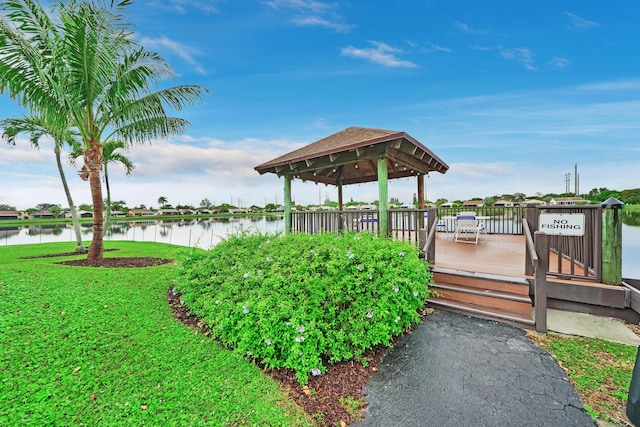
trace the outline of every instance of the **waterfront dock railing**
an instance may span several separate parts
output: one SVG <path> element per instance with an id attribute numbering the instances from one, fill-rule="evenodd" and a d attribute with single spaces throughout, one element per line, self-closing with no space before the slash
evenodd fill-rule
<path id="1" fill-rule="evenodd" d="M 379 210 L 357 210 L 297 211 L 292 212 L 292 231 L 313 234 L 343 230 L 348 230 L 372 232 L 379 232 L 378 218 Z M 473 209 L 476 215 L 486 217 L 485 226 L 488 234 L 523 234 L 522 223 L 524 208 L 520 207 L 482 207 Z M 388 211 L 389 223 L 388 235 L 401 240 L 417 241 L 418 231 L 426 226 L 428 214 L 428 209 L 392 209 Z M 443 227 L 439 227 L 439 231 L 454 232 L 455 216 L 462 211 L 469 211 L 469 208 L 437 208 L 437 215 Z"/>
<path id="2" fill-rule="evenodd" d="M 544 205 L 535 207 L 476 207 L 436 208 L 435 215 L 438 219 L 438 232 L 453 232 L 457 213 L 473 211 L 478 216 L 485 218 L 484 223 L 487 235 L 524 235 L 523 219 L 527 218 L 532 234 L 538 229 L 539 214 L 545 212 L 562 213 L 579 213 L 585 215 L 585 234 L 581 236 L 549 236 L 549 249 L 557 255 L 557 260 L 548 273 L 564 279 L 577 278 L 598 281 L 602 278 L 602 241 L 601 237 L 602 223 L 602 209 L 599 205 L 557 206 Z M 379 210 L 292 211 L 292 231 L 313 234 L 346 230 L 380 233 L 378 218 Z M 388 214 L 388 229 L 385 234 L 395 239 L 418 243 L 420 239 L 419 231 L 424 229 L 428 221 L 428 209 L 389 209 Z"/>

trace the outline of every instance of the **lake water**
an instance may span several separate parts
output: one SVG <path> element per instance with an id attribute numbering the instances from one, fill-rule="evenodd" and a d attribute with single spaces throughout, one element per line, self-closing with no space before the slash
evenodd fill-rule
<path id="1" fill-rule="evenodd" d="M 284 216 L 256 216 L 254 217 L 222 218 L 213 218 L 186 220 L 158 221 L 114 222 L 110 230 L 105 236 L 105 240 L 125 240 L 161 242 L 189 247 L 194 246 L 206 249 L 213 247 L 226 236 L 244 230 L 256 230 L 268 233 L 280 232 L 284 230 Z M 0 227 L 0 245 L 27 244 L 64 241 L 75 242 L 73 231 L 69 223 L 48 226 L 14 227 Z M 626 214 L 622 232 L 623 238 L 623 277 L 640 279 L 640 213 L 629 218 Z M 92 236 L 91 224 L 82 224 L 83 240 L 90 241 Z"/>

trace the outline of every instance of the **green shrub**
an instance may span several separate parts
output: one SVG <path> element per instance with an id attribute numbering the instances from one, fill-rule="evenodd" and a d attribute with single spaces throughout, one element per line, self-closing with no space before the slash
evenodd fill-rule
<path id="1" fill-rule="evenodd" d="M 378 237 L 372 234 L 270 235 L 246 234 L 229 237 L 210 251 L 191 250 L 179 263 L 180 275 L 176 290 L 190 310 L 201 318 L 215 336 L 228 346 L 251 358 L 259 358 L 267 368 L 293 368 L 301 384 L 308 382 L 308 376 L 325 373 L 325 365 L 345 360 L 359 359 L 366 350 L 378 344 L 390 345 L 392 338 L 419 320 L 418 308 L 422 307 L 428 295 L 429 274 L 425 263 L 418 256 L 418 249 L 410 244 Z"/>

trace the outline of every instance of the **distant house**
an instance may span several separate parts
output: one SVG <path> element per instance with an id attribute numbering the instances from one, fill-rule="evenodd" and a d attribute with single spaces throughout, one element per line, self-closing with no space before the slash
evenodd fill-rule
<path id="1" fill-rule="evenodd" d="M 482 200 L 469 200 L 463 202 L 463 207 L 483 207 L 484 205 L 484 201 Z"/>
<path id="2" fill-rule="evenodd" d="M 15 220 L 20 219 L 20 213 L 17 211 L 0 211 L 0 220 Z"/>
<path id="3" fill-rule="evenodd" d="M 246 213 L 250 211 L 249 210 L 245 208 L 230 208 L 228 211 L 229 213 L 234 214 Z"/>
<path id="4" fill-rule="evenodd" d="M 189 209 L 182 209 L 178 212 L 182 215 L 195 215 L 196 213 L 196 211 Z"/>
<path id="5" fill-rule="evenodd" d="M 178 210 L 176 209 L 159 209 L 156 213 L 157 215 L 166 216 L 170 215 L 174 215 L 176 216 L 181 214 L 182 213 Z"/>
<path id="6" fill-rule="evenodd" d="M 111 216 L 114 217 L 125 217 L 126 215 L 127 214 L 123 211 L 111 211 Z"/>
<path id="7" fill-rule="evenodd" d="M 93 212 L 90 211 L 80 210 L 77 213 L 78 217 L 81 218 L 93 218 Z"/>
<path id="8" fill-rule="evenodd" d="M 495 202 L 494 202 L 493 206 L 496 207 L 512 207 L 515 205 L 514 202 L 506 200 L 499 200 Z"/>
<path id="9" fill-rule="evenodd" d="M 528 206 L 529 205 L 543 205 L 547 204 L 547 202 L 542 200 L 534 199 L 530 199 L 523 201 L 520 205 L 524 207 Z"/>
<path id="10" fill-rule="evenodd" d="M 128 215 L 131 216 L 154 216 L 156 212 L 146 209 L 130 209 Z"/>
<path id="11" fill-rule="evenodd" d="M 48 211 L 36 211 L 38 212 L 31 213 L 30 216 L 31 219 L 51 219 L 55 218 L 55 216 L 52 212 Z"/>
<path id="12" fill-rule="evenodd" d="M 448 202 L 441 204 L 440 207 L 445 208 L 450 208 L 455 207 L 458 205 L 454 202 Z"/>
<path id="13" fill-rule="evenodd" d="M 589 204 L 589 201 L 584 199 L 580 197 L 559 197 L 557 198 L 553 198 L 550 200 L 550 204 L 553 205 L 567 205 L 565 206 L 574 205 L 582 205 Z"/>

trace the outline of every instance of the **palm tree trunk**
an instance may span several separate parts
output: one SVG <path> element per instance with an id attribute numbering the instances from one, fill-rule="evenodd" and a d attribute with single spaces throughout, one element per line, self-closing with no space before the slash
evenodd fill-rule
<path id="1" fill-rule="evenodd" d="M 108 171 L 106 163 L 104 166 L 104 173 L 105 183 L 107 194 L 106 213 L 105 230 L 108 230 L 110 226 L 111 216 L 111 204 L 110 189 L 108 177 Z"/>
<path id="2" fill-rule="evenodd" d="M 84 157 L 85 165 L 88 170 L 90 187 L 93 206 L 93 234 L 92 241 L 87 258 L 89 260 L 95 260 L 102 259 L 103 255 L 103 207 L 102 188 L 100 178 L 100 174 L 102 167 L 102 146 L 92 142 L 89 149 L 84 151 Z"/>
<path id="3" fill-rule="evenodd" d="M 71 195 L 62 166 L 60 155 L 60 149 L 56 143 L 55 152 L 57 165 L 69 207 L 71 213 L 73 226 L 76 239 L 77 246 L 75 251 L 78 253 L 86 253 L 86 248 L 83 246 L 79 220 L 77 215 L 77 211 L 72 199 Z"/>

